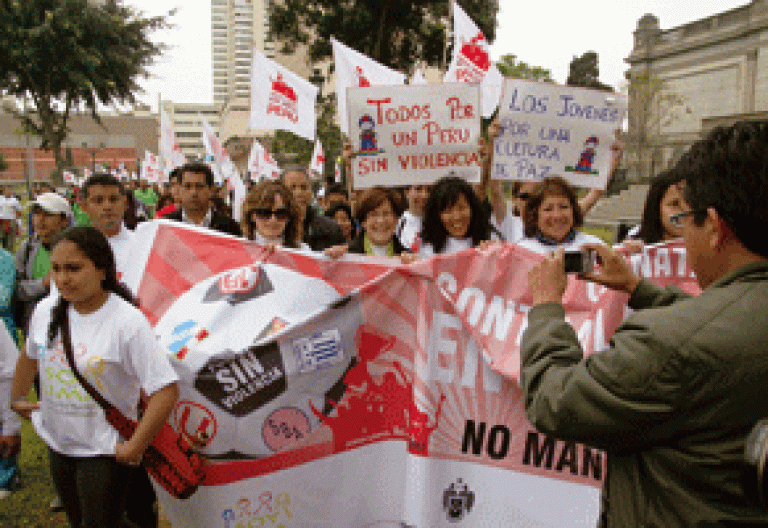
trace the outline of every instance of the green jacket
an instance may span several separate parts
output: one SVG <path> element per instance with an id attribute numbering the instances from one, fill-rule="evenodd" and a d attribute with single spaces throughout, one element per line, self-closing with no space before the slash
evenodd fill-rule
<path id="1" fill-rule="evenodd" d="M 643 279 L 629 301 L 636 311 L 615 331 L 609 350 L 584 358 L 575 332 L 564 320 L 564 309 L 558 304 L 542 304 L 529 311 L 527 328 L 521 343 L 521 380 L 527 415 L 538 431 L 603 449 L 608 453 L 608 472 L 604 483 L 601 525 L 611 527 L 768 526 L 768 509 L 758 507 L 744 484 L 751 484 L 743 463 L 745 439 L 756 421 L 768 415 L 768 260 L 738 268 L 708 287 L 699 297 L 691 297 L 673 286 L 663 289 Z"/>

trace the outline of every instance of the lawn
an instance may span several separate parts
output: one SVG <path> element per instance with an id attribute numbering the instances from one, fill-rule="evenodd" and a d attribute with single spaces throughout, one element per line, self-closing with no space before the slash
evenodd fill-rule
<path id="1" fill-rule="evenodd" d="M 53 513 L 49 511 L 49 504 L 54 496 L 53 485 L 49 475 L 47 447 L 37 435 L 30 422 L 22 420 L 22 449 L 19 462 L 22 480 L 22 487 L 7 498 L 0 501 L 0 528 L 44 528 L 69 527 L 64 512 Z M 170 523 L 161 519 L 160 528 L 171 528 Z"/>

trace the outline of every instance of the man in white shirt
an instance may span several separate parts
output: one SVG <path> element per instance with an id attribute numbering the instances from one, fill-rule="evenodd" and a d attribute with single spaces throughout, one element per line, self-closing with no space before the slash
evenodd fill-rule
<path id="1" fill-rule="evenodd" d="M 80 206 L 89 217 L 92 225 L 106 236 L 114 254 L 119 278 L 123 275 L 129 260 L 130 245 L 133 233 L 126 228 L 122 219 L 127 209 L 127 202 L 123 185 L 117 178 L 109 174 L 97 173 L 90 177 L 82 187 L 80 195 Z"/>

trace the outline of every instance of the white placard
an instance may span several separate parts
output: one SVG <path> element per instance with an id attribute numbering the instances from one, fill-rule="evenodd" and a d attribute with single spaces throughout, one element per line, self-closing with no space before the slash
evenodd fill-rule
<path id="1" fill-rule="evenodd" d="M 471 182 L 478 182 L 480 178 L 479 140 L 480 136 L 480 95 L 478 86 L 459 83 L 449 83 L 438 85 L 429 85 L 353 88 L 347 89 L 347 104 L 350 135 L 355 155 L 352 161 L 355 188 L 368 188 L 374 186 L 395 186 L 433 183 L 440 178 L 452 173 Z"/>
<path id="2" fill-rule="evenodd" d="M 502 180 L 539 181 L 554 175 L 561 176 L 575 186 L 603 189 L 607 186 L 611 156 L 611 145 L 615 139 L 615 130 L 620 128 L 627 106 L 626 96 L 594 90 L 505 78 L 498 119 L 504 130 L 494 143 L 493 178 Z"/>

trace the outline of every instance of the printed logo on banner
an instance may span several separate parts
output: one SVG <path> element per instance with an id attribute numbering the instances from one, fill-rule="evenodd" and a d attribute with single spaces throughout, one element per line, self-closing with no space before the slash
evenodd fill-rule
<path id="1" fill-rule="evenodd" d="M 256 338 L 255 341 L 259 341 L 265 338 L 270 337 L 276 334 L 282 330 L 287 327 L 287 322 L 275 316 L 272 320 Z"/>
<path id="2" fill-rule="evenodd" d="M 242 497 L 237 500 L 235 509 L 229 508 L 222 512 L 221 516 L 225 522 L 225 528 L 234 528 L 242 526 L 257 527 L 275 526 L 275 527 L 291 525 L 290 520 L 295 515 L 291 513 L 291 493 L 266 491 L 256 495 L 255 493 L 252 497 Z"/>
<path id="3" fill-rule="evenodd" d="M 355 74 L 357 81 L 358 87 L 370 87 L 371 85 L 370 81 L 366 76 L 363 70 L 360 66 L 355 66 Z"/>
<path id="4" fill-rule="evenodd" d="M 224 353 L 224 357 L 211 358 L 198 373 L 194 385 L 201 394 L 216 405 L 234 416 L 243 416 L 273 400 L 285 391 L 287 386 L 283 362 L 277 343 L 273 342 L 263 345 L 250 347 L 244 352 L 236 354 Z"/>
<path id="5" fill-rule="evenodd" d="M 179 324 L 173 329 L 172 338 L 175 339 L 169 346 L 169 351 L 180 361 L 184 360 L 192 348 L 204 340 L 209 336 L 209 331 L 193 320 L 189 320 Z"/>
<path id="6" fill-rule="evenodd" d="M 451 483 L 449 487 L 443 492 L 443 508 L 450 522 L 457 522 L 462 520 L 470 511 L 474 505 L 475 501 L 475 493 L 471 491 L 467 485 L 459 478 L 455 483 Z"/>
<path id="7" fill-rule="evenodd" d="M 283 81 L 282 74 L 278 73 L 276 79 L 272 79 L 272 88 L 267 109 L 267 114 L 273 114 L 280 117 L 287 117 L 293 124 L 298 123 L 299 118 L 298 103 L 298 96 L 293 88 Z"/>
<path id="8" fill-rule="evenodd" d="M 344 356 L 341 344 L 341 338 L 338 329 L 330 329 L 307 337 L 294 340 L 292 344 L 292 349 L 299 365 L 299 373 L 305 373 L 315 371 L 338 363 L 343 360 Z"/>
<path id="9" fill-rule="evenodd" d="M 484 47 L 485 39 L 483 34 L 480 32 L 468 42 L 464 43 L 457 58 L 457 69 L 456 73 L 457 79 L 461 82 L 466 82 L 470 83 L 481 82 L 491 66 L 490 56 Z"/>
<path id="10" fill-rule="evenodd" d="M 267 418 L 264 423 L 262 430 L 262 434 L 265 444 L 273 451 L 278 452 L 289 448 L 303 439 L 310 433 L 311 427 L 310 421 L 305 413 L 299 409 L 292 407 L 285 407 L 273 411 Z"/>
<path id="11" fill-rule="evenodd" d="M 217 302 L 225 298 L 230 305 L 236 305 L 249 300 L 257 298 L 273 291 L 273 285 L 266 273 L 257 264 L 232 270 L 222 275 L 219 280 L 212 285 L 206 293 L 202 302 L 207 303 Z"/>
<path id="12" fill-rule="evenodd" d="M 174 408 L 172 416 L 172 422 L 177 430 L 183 434 L 191 442 L 199 448 L 205 447 L 215 438 L 217 430 L 217 423 L 214 414 L 206 407 L 198 403 L 187 400 L 183 400 L 178 402 Z"/>

